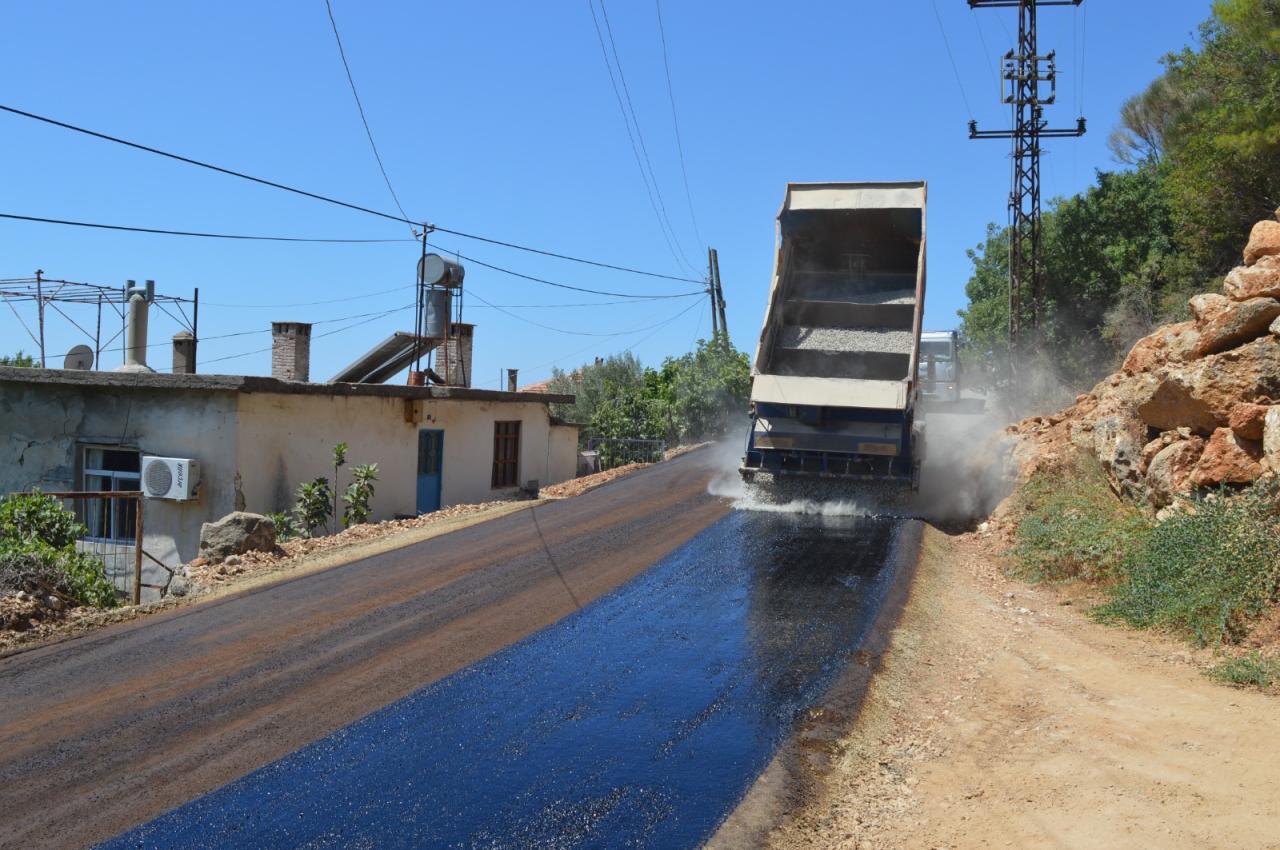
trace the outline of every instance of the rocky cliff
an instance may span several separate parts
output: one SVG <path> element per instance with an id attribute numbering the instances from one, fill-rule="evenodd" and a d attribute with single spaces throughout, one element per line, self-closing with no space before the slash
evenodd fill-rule
<path id="1" fill-rule="evenodd" d="M 1162 510 L 1199 489 L 1248 484 L 1263 476 L 1280 474 L 1280 221 L 1266 220 L 1254 226 L 1243 256 L 1244 263 L 1225 277 L 1222 293 L 1199 294 L 1190 300 L 1191 320 L 1159 328 L 1135 344 L 1121 368 L 1056 415 L 1029 418 L 1007 429 L 1018 441 L 1013 454 L 1023 475 L 1059 465 L 1075 448 L 1094 454 L 1101 462 L 1116 492 Z"/>

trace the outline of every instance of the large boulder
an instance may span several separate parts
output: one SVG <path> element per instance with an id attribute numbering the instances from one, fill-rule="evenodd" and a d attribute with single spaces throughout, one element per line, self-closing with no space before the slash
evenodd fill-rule
<path id="1" fill-rule="evenodd" d="M 1229 426 L 1231 411 L 1239 402 L 1258 402 L 1264 399 L 1280 398 L 1280 340 L 1267 336 L 1228 351 L 1176 366 L 1171 366 L 1152 378 L 1157 385 L 1146 399 L 1138 401 L 1137 412 L 1146 424 L 1161 431 L 1172 430 L 1185 426 L 1200 434 L 1209 435 L 1217 428 Z"/>
<path id="2" fill-rule="evenodd" d="M 1280 301 L 1273 298 L 1255 298 L 1244 301 L 1232 301 L 1222 296 L 1214 296 L 1222 300 L 1222 304 L 1215 303 L 1212 310 L 1204 314 L 1197 324 L 1200 337 L 1197 354 L 1201 356 L 1227 350 L 1266 335 L 1271 324 L 1280 314 Z"/>
<path id="3" fill-rule="evenodd" d="M 1118 492 L 1137 497 L 1141 494 L 1141 471 L 1142 449 L 1145 443 L 1146 427 L 1132 406 L 1119 402 L 1104 403 L 1099 408 L 1093 420 L 1092 436 L 1093 452 L 1101 462 L 1112 484 Z"/>
<path id="4" fill-rule="evenodd" d="M 1263 469 L 1260 462 L 1263 453 L 1261 444 L 1239 438 L 1230 428 L 1220 428 L 1214 431 L 1190 476 L 1190 483 L 1194 488 L 1209 487 L 1225 484 L 1250 484 L 1262 475 Z"/>
<path id="5" fill-rule="evenodd" d="M 1233 407 L 1229 417 L 1228 425 L 1240 438 L 1256 441 L 1262 441 L 1264 432 L 1264 421 L 1271 405 L 1248 402 L 1241 402 Z"/>
<path id="6" fill-rule="evenodd" d="M 1197 326 L 1210 321 L 1218 316 L 1230 306 L 1231 300 L 1227 296 L 1217 293 L 1209 292 L 1195 295 L 1188 300 L 1188 307 Z"/>
<path id="7" fill-rule="evenodd" d="M 1223 286 L 1224 294 L 1233 300 L 1240 301 L 1261 297 L 1280 298 L 1280 256 L 1265 256 L 1252 267 L 1244 266 L 1236 267 L 1226 276 Z"/>
<path id="8" fill-rule="evenodd" d="M 1248 242 L 1243 254 L 1245 265 L 1252 266 L 1265 256 L 1280 255 L 1280 222 L 1272 220 L 1264 220 L 1258 222 L 1252 229 Z"/>
<path id="9" fill-rule="evenodd" d="M 1191 489 L 1191 477 L 1205 448 L 1205 441 L 1198 437 L 1169 442 L 1152 459 L 1148 467 L 1145 479 L 1151 502 L 1158 508 L 1171 504 L 1176 496 L 1189 493 Z"/>
<path id="10" fill-rule="evenodd" d="M 250 512 L 235 511 L 212 523 L 204 523 L 201 528 L 199 548 L 199 555 L 215 563 L 232 555 L 239 555 L 249 551 L 272 551 L 276 544 L 276 528 L 271 518 Z"/>
<path id="11" fill-rule="evenodd" d="M 1169 363 L 1178 363 L 1194 358 L 1200 346 L 1200 334 L 1193 320 L 1161 327 L 1135 344 L 1123 364 L 1122 371 L 1131 375 L 1152 371 Z"/>

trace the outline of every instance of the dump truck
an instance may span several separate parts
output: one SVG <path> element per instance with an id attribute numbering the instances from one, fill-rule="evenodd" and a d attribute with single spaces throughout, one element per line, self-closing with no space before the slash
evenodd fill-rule
<path id="1" fill-rule="evenodd" d="M 923 401 L 955 406 L 959 406 L 962 399 L 960 354 L 958 332 L 954 331 L 926 331 L 921 334 L 919 372 L 920 395 Z"/>
<path id="2" fill-rule="evenodd" d="M 919 351 L 926 278 L 925 218 L 927 187 L 924 181 L 889 183 L 789 183 L 777 221 L 777 249 L 767 309 L 753 363 L 750 402 L 751 427 L 740 472 L 746 481 L 782 489 L 786 479 L 829 479 L 846 482 L 881 482 L 908 491 L 917 489 L 924 452 L 924 423 L 916 421 Z"/>

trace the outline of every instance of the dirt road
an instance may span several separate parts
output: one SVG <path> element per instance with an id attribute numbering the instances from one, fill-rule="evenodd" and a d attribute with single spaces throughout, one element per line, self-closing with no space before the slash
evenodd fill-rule
<path id="1" fill-rule="evenodd" d="M 702 450 L 645 470 L 579 498 L 545 505 L 386 554 L 0 659 L 0 847 L 69 848 L 101 841 L 234 779 L 534 632 L 639 573 L 728 512 L 725 504 L 706 494 L 710 455 Z"/>
<path id="2" fill-rule="evenodd" d="M 1120 850 L 1280 847 L 1280 716 L 1275 698 L 1218 685 L 1202 676 L 1182 643 L 1096 624 L 1084 615 L 1082 600 L 1003 579 L 987 549 L 972 537 L 953 539 L 931 529 L 910 602 L 856 721 L 834 737 L 820 722 L 799 733 L 800 742 L 823 748 L 829 758 L 819 791 L 774 833 L 769 846 L 783 850 L 798 848 L 1114 848 Z"/>

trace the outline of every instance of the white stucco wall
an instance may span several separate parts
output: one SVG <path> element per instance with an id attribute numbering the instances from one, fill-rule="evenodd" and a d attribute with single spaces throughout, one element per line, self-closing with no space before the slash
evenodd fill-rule
<path id="1" fill-rule="evenodd" d="M 242 476 L 247 510 L 260 513 L 291 510 L 298 484 L 323 475 L 333 485 L 332 447 L 340 441 L 348 444 L 347 465 L 339 471 L 338 487 L 343 488 L 350 482 L 351 466 L 376 462 L 379 468 L 372 508 L 375 521 L 413 512 L 416 475 L 416 429 L 403 420 L 403 400 L 398 398 L 244 393 L 238 398 L 239 438 L 236 465 Z"/>
<path id="2" fill-rule="evenodd" d="M 83 445 L 118 445 L 139 450 L 143 454 L 196 459 L 202 468 L 199 498 L 187 503 L 144 499 L 145 551 L 170 566 L 196 557 L 201 523 L 218 519 L 237 507 L 237 490 L 246 510 L 263 513 L 291 509 L 298 484 L 322 475 L 332 480 L 331 447 L 340 440 L 349 444 L 348 465 L 340 473 L 339 486 L 346 487 L 354 464 L 378 463 L 379 473 L 372 505 L 374 520 L 416 513 L 418 430 L 425 428 L 444 430 L 441 506 L 491 500 L 513 494 L 517 488 L 491 489 L 495 421 L 521 421 L 519 484 L 536 479 L 544 486 L 572 478 L 576 470 L 577 428 L 552 424 L 547 406 L 540 402 L 427 399 L 409 401 L 396 397 L 234 391 L 225 389 L 136 388 L 54 383 L 27 384 L 0 382 L 0 493 L 40 488 L 47 491 L 80 489 L 84 482 L 77 477 L 77 451 Z M 144 583 L 164 584 L 169 574 L 145 560 Z"/>
<path id="3" fill-rule="evenodd" d="M 45 491 L 80 490 L 85 483 L 77 477 L 79 448 L 90 444 L 138 449 L 142 454 L 198 459 L 202 470 L 199 498 L 191 503 L 144 499 L 144 551 L 170 566 L 196 557 L 201 523 L 234 509 L 233 461 L 236 441 L 235 398 L 231 392 L 105 388 L 47 384 L 38 385 L 2 384 L 0 392 L 0 493 L 24 491 L 37 487 Z M 143 583 L 164 585 L 169 575 L 147 558 L 143 562 Z"/>
<path id="4" fill-rule="evenodd" d="M 563 425 L 552 425 L 548 449 L 548 477 L 544 484 L 553 484 L 574 478 L 577 473 L 577 458 L 579 439 L 579 426 Z"/>
<path id="5" fill-rule="evenodd" d="M 495 421 L 521 421 L 520 484 L 537 479 L 543 486 L 572 478 L 576 470 L 576 428 L 552 425 L 544 403 L 464 400 L 412 400 L 363 396 L 344 397 L 257 393 L 245 393 L 239 397 L 239 438 L 236 464 L 243 478 L 247 510 L 261 512 L 289 509 L 299 483 L 322 475 L 332 481 L 331 448 L 338 442 L 348 443 L 348 466 L 340 471 L 339 487 L 350 482 L 350 464 L 378 463 L 379 471 L 372 507 L 375 520 L 416 513 L 418 431 L 422 429 L 443 430 L 442 506 L 491 500 L 513 494 L 517 488 L 491 489 L 494 425 Z"/>

